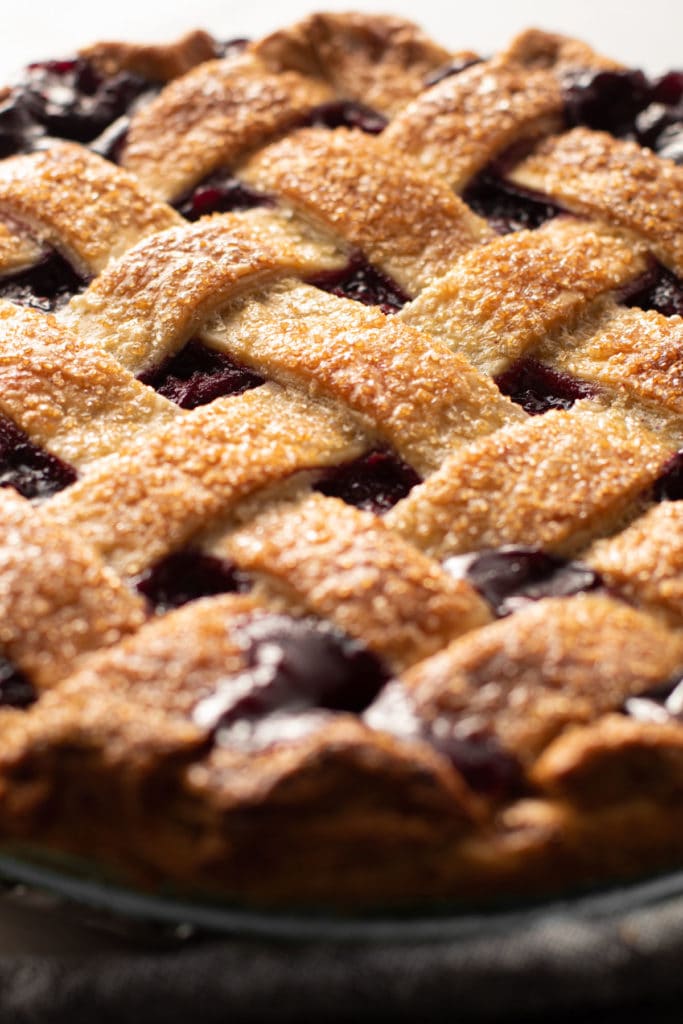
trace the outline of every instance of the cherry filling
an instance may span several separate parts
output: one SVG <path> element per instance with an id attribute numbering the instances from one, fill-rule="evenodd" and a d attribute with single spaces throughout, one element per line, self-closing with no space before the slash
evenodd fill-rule
<path id="1" fill-rule="evenodd" d="M 494 733 L 483 725 L 466 721 L 455 721 L 444 714 L 428 722 L 419 716 L 411 695 L 399 682 L 393 682 L 384 688 L 378 699 L 364 714 L 364 722 L 372 728 L 388 732 L 403 739 L 423 740 L 448 759 L 472 789 L 494 799 L 502 798 L 519 789 L 522 781 L 522 770 L 517 758 L 504 748 Z"/>
<path id="2" fill-rule="evenodd" d="M 562 372 L 550 368 L 531 358 L 523 358 L 502 374 L 494 379 L 501 392 L 523 407 L 531 415 L 538 415 L 553 409 L 567 409 L 580 399 L 594 397 L 598 394 L 598 388 L 591 383 L 574 378 Z"/>
<path id="3" fill-rule="evenodd" d="M 33 686 L 20 671 L 6 658 L 0 655 L 0 707 L 7 706 L 18 708 L 24 708 L 29 706 L 37 700 L 37 694 Z"/>
<path id="4" fill-rule="evenodd" d="M 379 514 L 385 512 L 408 494 L 412 487 L 420 483 L 421 479 L 414 469 L 390 452 L 382 450 L 374 450 L 354 461 L 325 471 L 314 489 L 328 496 L 338 497 L 348 504 Z"/>
<path id="5" fill-rule="evenodd" d="M 261 206 L 273 206 L 273 201 L 270 196 L 256 191 L 241 183 L 226 170 L 219 170 L 205 179 L 188 194 L 183 197 L 176 203 L 176 207 L 181 214 L 190 221 L 194 221 L 208 214 L 250 209 Z"/>
<path id="6" fill-rule="evenodd" d="M 501 235 L 525 229 L 536 229 L 549 220 L 564 212 L 561 208 L 544 197 L 505 182 L 490 168 L 475 178 L 468 186 L 463 195 L 463 199 L 474 212 L 486 219 L 494 230 Z"/>
<path id="7" fill-rule="evenodd" d="M 653 498 L 656 502 L 667 501 L 676 501 L 683 500 L 683 449 L 673 455 L 665 464 L 661 474 L 655 483 L 653 489 Z"/>
<path id="8" fill-rule="evenodd" d="M 91 142 L 109 125 L 124 114 L 141 95 L 150 91 L 150 81 L 130 72 L 122 72 L 110 77 L 102 77 L 86 59 L 55 60 L 32 64 L 25 71 L 23 78 L 0 108 L 0 156 L 33 150 L 44 136 L 55 136 L 84 143 Z"/>
<path id="9" fill-rule="evenodd" d="M 513 613 L 531 602 L 547 597 L 567 596 L 595 589 L 603 585 L 599 574 L 582 563 L 568 560 L 532 547 L 507 546 L 474 554 L 449 558 L 443 568 L 457 578 L 466 577 L 488 602 L 498 616 L 502 617 Z"/>
<path id="10" fill-rule="evenodd" d="M 369 134 L 381 134 L 388 122 L 384 116 L 371 108 L 355 101 L 341 100 L 321 105 L 312 109 L 301 122 L 300 126 L 322 127 L 332 129 L 343 127 L 357 129 Z"/>
<path id="11" fill-rule="evenodd" d="M 252 618 L 236 632 L 246 651 L 246 668 L 237 675 L 226 678 L 212 695 L 198 703 L 193 716 L 202 727 L 212 729 L 220 743 L 244 743 L 256 745 L 292 737 L 292 718 L 302 715 L 302 731 L 306 731 L 306 723 L 321 721 L 320 717 L 307 715 L 314 710 L 360 713 L 373 701 L 388 679 L 388 673 L 377 657 L 359 643 L 329 624 L 309 619 L 292 619 L 284 615 L 270 614 Z"/>
<path id="12" fill-rule="evenodd" d="M 683 284 L 679 278 L 660 264 L 656 264 L 652 271 L 636 283 L 636 288 L 622 298 L 625 305 L 640 308 L 644 310 L 654 310 L 666 316 L 683 315 Z"/>
<path id="13" fill-rule="evenodd" d="M 258 386 L 264 382 L 262 377 L 232 360 L 229 356 L 203 346 L 198 340 L 192 339 L 180 352 L 166 360 L 158 367 L 140 375 L 140 380 L 182 408 L 189 409 L 208 403 L 221 396 L 240 393 Z"/>
<path id="14" fill-rule="evenodd" d="M 52 251 L 40 262 L 15 274 L 0 278 L 0 297 L 21 305 L 29 306 L 45 312 L 55 311 L 67 303 L 72 296 L 80 292 L 88 283 L 57 251 Z"/>
<path id="15" fill-rule="evenodd" d="M 410 299 L 392 279 L 369 264 L 361 254 L 355 254 L 345 268 L 340 270 L 326 271 L 309 279 L 308 283 L 337 296 L 352 299 L 367 305 L 376 305 L 386 314 L 394 313 L 401 309 Z"/>
<path id="16" fill-rule="evenodd" d="M 230 592 L 243 592 L 249 589 L 249 581 L 236 567 L 226 560 L 214 557 L 192 548 L 170 554 L 144 573 L 137 581 L 137 589 L 149 602 L 158 613 L 176 608 L 199 598 Z"/>
<path id="17" fill-rule="evenodd" d="M 45 498 L 67 487 L 77 479 L 77 474 L 73 468 L 45 450 L 33 444 L 24 432 L 19 429 L 12 421 L 0 414 L 0 487 L 11 486 L 26 498 Z"/>
<path id="18" fill-rule="evenodd" d="M 644 722 L 660 722 L 665 723 L 674 720 L 683 722 L 683 678 L 679 675 L 665 683 L 642 694 L 635 697 L 628 698 L 623 705 L 622 711 L 632 717 Z"/>

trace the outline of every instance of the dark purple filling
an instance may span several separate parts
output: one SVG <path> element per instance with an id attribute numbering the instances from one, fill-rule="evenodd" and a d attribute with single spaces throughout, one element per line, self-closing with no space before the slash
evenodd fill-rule
<path id="1" fill-rule="evenodd" d="M 358 102 L 346 100 L 341 100 L 321 105 L 311 110 L 301 122 L 301 127 L 307 126 L 334 129 L 342 127 L 357 129 L 369 134 L 377 135 L 383 131 L 388 122 L 384 116 L 376 111 Z"/>
<path id="2" fill-rule="evenodd" d="M 220 741 L 230 742 L 230 728 L 247 723 L 248 727 L 264 720 L 273 724 L 273 717 L 286 713 L 289 724 L 292 714 L 317 709 L 360 713 L 373 701 L 388 679 L 387 671 L 378 659 L 361 644 L 327 623 L 307 619 L 299 620 L 283 615 L 271 614 L 254 618 L 236 631 L 236 637 L 245 646 L 247 666 L 236 676 L 226 678 L 213 695 L 199 703 L 195 711 L 195 720 L 204 727 L 212 728 Z"/>
<path id="3" fill-rule="evenodd" d="M 683 449 L 672 456 L 665 464 L 660 475 L 653 488 L 653 499 L 658 502 L 665 501 L 676 501 L 683 500 Z"/>
<path id="4" fill-rule="evenodd" d="M 241 183 L 226 170 L 219 170 L 207 178 L 194 188 L 191 193 L 179 200 L 176 207 L 181 214 L 190 221 L 194 221 L 203 216 L 213 213 L 221 213 L 249 209 L 261 206 L 273 206 L 273 199 L 267 195 L 256 191 Z"/>
<path id="5" fill-rule="evenodd" d="M 553 409 L 567 409 L 580 399 L 593 397 L 599 392 L 596 386 L 550 368 L 531 358 L 523 358 L 502 374 L 494 378 L 501 392 L 523 407 L 528 414 L 535 415 L 541 414 Z"/>
<path id="6" fill-rule="evenodd" d="M 458 578 L 465 576 L 490 604 L 498 616 L 505 616 L 518 610 L 529 602 L 548 597 L 567 596 L 595 589 L 603 585 L 599 574 L 580 562 L 570 561 L 536 548 L 507 546 L 499 549 L 488 550 L 472 555 L 455 557 L 444 562 L 444 568 Z"/>
<path id="7" fill-rule="evenodd" d="M 665 722 L 669 720 L 683 721 L 683 678 L 680 674 L 666 682 L 638 696 L 627 699 L 622 709 L 627 714 L 639 720 L 647 722 Z"/>
<path id="8" fill-rule="evenodd" d="M 227 355 L 207 348 L 193 338 L 181 351 L 161 364 L 158 368 L 146 372 L 140 376 L 140 380 L 182 408 L 191 409 L 208 403 L 221 396 L 240 393 L 263 384 L 263 378 L 251 370 L 236 363 Z"/>
<path id="9" fill-rule="evenodd" d="M 33 444 L 26 435 L 10 420 L 0 414 L 0 487 L 13 487 L 26 498 L 46 498 L 67 487 L 78 478 L 75 470 L 55 456 Z"/>
<path id="10" fill-rule="evenodd" d="M 314 489 L 328 496 L 338 497 L 348 504 L 379 514 L 385 512 L 407 495 L 412 488 L 422 481 L 413 468 L 389 451 L 375 450 L 352 462 L 325 471 Z"/>
<path id="11" fill-rule="evenodd" d="M 405 739 L 423 740 L 445 756 L 473 789 L 492 798 L 502 798 L 519 789 L 522 781 L 522 769 L 516 757 L 506 750 L 492 731 L 484 726 L 449 719 L 446 714 L 431 721 L 420 719 L 410 695 L 400 683 L 392 683 L 383 690 L 376 702 L 366 712 L 364 718 L 367 724 Z"/>
<path id="12" fill-rule="evenodd" d="M 61 255 L 53 250 L 35 265 L 12 275 L 0 278 L 0 298 L 9 300 L 17 304 L 29 306 L 45 312 L 55 311 L 67 303 L 72 296 L 83 290 L 87 283 Z"/>
<path id="13" fill-rule="evenodd" d="M 582 125 L 595 129 L 608 131 L 615 136 L 635 140 L 640 144 L 651 148 L 660 155 L 678 162 L 683 162 L 683 73 L 673 71 L 654 81 L 649 80 L 642 72 L 634 70 L 610 71 L 578 71 L 565 76 L 566 119 L 569 126 Z"/>
<path id="14" fill-rule="evenodd" d="M 683 284 L 679 278 L 661 265 L 656 264 L 652 271 L 648 273 L 642 281 L 637 282 L 636 291 L 631 290 L 622 300 L 627 306 L 640 308 L 644 310 L 654 310 L 666 316 L 677 315 L 683 315 Z"/>
<path id="15" fill-rule="evenodd" d="M 54 136 L 84 143 L 92 142 L 109 125 L 123 115 L 140 96 L 150 90 L 150 82 L 138 75 L 128 72 L 122 72 L 107 78 L 100 76 L 86 59 L 77 58 L 34 63 L 27 68 L 22 79 L 0 109 L 0 156 L 33 150 L 44 136 Z"/>
<path id="16" fill-rule="evenodd" d="M 159 613 L 176 608 L 199 598 L 230 592 L 243 592 L 249 589 L 249 580 L 236 567 L 226 560 L 214 557 L 192 548 L 170 554 L 144 573 L 137 581 L 137 589 Z"/>
<path id="17" fill-rule="evenodd" d="M 411 299 L 391 278 L 375 268 L 366 261 L 362 254 L 355 254 L 344 269 L 324 272 L 309 279 L 308 283 L 337 296 L 352 299 L 367 305 L 376 305 L 386 314 L 396 313 Z"/>
<path id="18" fill-rule="evenodd" d="M 470 58 L 462 58 L 454 60 L 430 72 L 424 81 L 424 88 L 428 89 L 445 79 L 458 74 L 468 68 L 481 62 L 481 58 L 472 57 Z"/>
<path id="19" fill-rule="evenodd" d="M 549 220 L 563 213 L 560 207 L 543 197 L 503 181 L 488 169 L 470 183 L 463 194 L 463 199 L 474 212 L 486 219 L 494 230 L 501 235 L 525 229 L 536 229 Z"/>
<path id="20" fill-rule="evenodd" d="M 0 655 L 0 706 L 9 706 L 19 708 L 24 708 L 29 706 L 37 700 L 37 695 L 33 686 L 19 670 L 7 659 Z"/>

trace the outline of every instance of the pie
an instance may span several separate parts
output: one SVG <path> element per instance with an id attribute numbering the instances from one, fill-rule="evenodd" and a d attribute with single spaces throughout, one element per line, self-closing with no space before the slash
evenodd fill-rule
<path id="1" fill-rule="evenodd" d="M 3 845 L 100 865 L 131 884 L 260 906 L 425 907 L 538 898 L 670 870 L 683 861 L 683 72 L 651 80 L 559 35 L 527 30 L 495 57 L 446 50 L 402 19 L 361 14 L 317 14 L 256 42 L 221 43 L 200 30 L 164 47 L 99 43 L 73 59 L 36 64 L 0 93 L 0 833 Z"/>

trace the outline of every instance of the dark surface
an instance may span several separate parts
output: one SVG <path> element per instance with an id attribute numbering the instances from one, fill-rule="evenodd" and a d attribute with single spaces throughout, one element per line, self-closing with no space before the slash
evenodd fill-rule
<path id="1" fill-rule="evenodd" d="M 0 955 L 0 1024 L 78 1024 L 207 1022 L 345 1022 L 389 1020 L 396 1022 L 486 1022 L 567 1024 L 571 1021 L 600 1021 L 604 1024 L 667 1024 L 680 1021 L 683 995 L 683 896 L 647 908 L 600 915 L 579 915 L 569 906 L 551 916 L 543 912 L 527 917 L 525 926 L 474 934 L 456 940 L 415 943 L 283 942 L 248 940 L 194 941 L 178 949 L 127 947 L 120 943 L 103 952 L 78 951 L 62 957 L 50 955 Z"/>

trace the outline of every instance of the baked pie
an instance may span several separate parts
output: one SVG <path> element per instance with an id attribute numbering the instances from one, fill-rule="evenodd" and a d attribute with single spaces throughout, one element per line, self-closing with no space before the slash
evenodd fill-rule
<path id="1" fill-rule="evenodd" d="M 103 864 L 128 882 L 260 905 L 413 906 L 540 897 L 680 866 L 683 862 L 683 158 L 683 72 L 649 80 L 572 39 L 531 30 L 493 58 L 445 50 L 403 19 L 360 14 L 318 14 L 256 42 L 220 42 L 199 31 L 165 47 L 99 43 L 71 60 L 37 63 L 0 95 L 0 823 L 3 843 Z"/>

